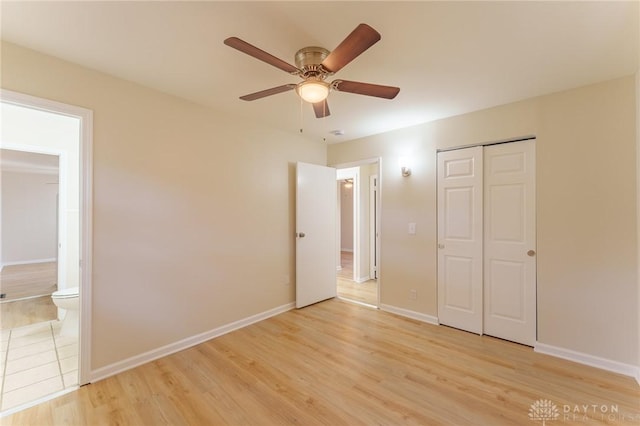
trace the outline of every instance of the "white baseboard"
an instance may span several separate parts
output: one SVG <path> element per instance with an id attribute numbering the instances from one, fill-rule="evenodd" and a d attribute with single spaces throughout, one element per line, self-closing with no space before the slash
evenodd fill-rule
<path id="1" fill-rule="evenodd" d="M 341 252 L 347 252 L 352 253 L 353 251 L 353 249 L 341 248 Z"/>
<path id="2" fill-rule="evenodd" d="M 295 307 L 295 303 L 292 302 L 264 312 L 230 323 L 206 332 L 186 338 L 181 340 L 158 348 L 97 369 L 90 372 L 90 378 L 89 382 L 95 382 L 152 361 L 172 354 L 244 327 L 290 310 Z"/>
<path id="3" fill-rule="evenodd" d="M 1 268 L 3 268 L 6 266 L 22 265 L 33 264 L 43 263 L 56 262 L 58 258 L 48 258 L 44 259 L 36 259 L 21 261 L 14 261 L 6 262 L 2 264 Z"/>
<path id="4" fill-rule="evenodd" d="M 342 270 L 342 266 L 340 265 L 339 264 L 336 268 L 337 271 L 341 271 Z"/>
<path id="5" fill-rule="evenodd" d="M 639 366 L 637 367 L 636 368 L 636 374 L 635 378 L 637 383 L 638 383 L 639 386 L 640 384 L 640 366 Z"/>
<path id="6" fill-rule="evenodd" d="M 568 349 L 537 342 L 534 347 L 534 351 L 540 353 L 560 358 L 601 369 L 628 376 L 633 377 L 640 383 L 639 377 L 640 375 L 640 370 L 637 366 L 603 358 L 592 355 L 579 352 Z"/>
<path id="7" fill-rule="evenodd" d="M 417 320 L 423 322 L 435 325 L 440 325 L 437 317 L 397 307 L 391 305 L 381 304 L 380 307 L 381 310 L 402 316 Z"/>
<path id="8" fill-rule="evenodd" d="M 356 283 L 363 283 L 370 280 L 370 277 L 368 276 L 364 276 L 366 277 L 362 277 L 356 280 Z"/>

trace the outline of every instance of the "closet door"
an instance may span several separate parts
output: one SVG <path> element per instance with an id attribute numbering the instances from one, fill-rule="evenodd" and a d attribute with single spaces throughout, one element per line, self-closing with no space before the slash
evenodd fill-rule
<path id="1" fill-rule="evenodd" d="M 531 140 L 484 147 L 484 317 L 484 333 L 512 341 L 533 346 L 536 340 L 536 313 L 535 202 L 535 140 Z"/>
<path id="2" fill-rule="evenodd" d="M 469 148 L 438 153 L 438 192 L 437 196 L 438 212 L 438 315 L 440 323 L 476 333 L 482 334 L 482 321 L 483 305 L 482 296 L 483 204 L 483 154 L 482 147 Z"/>

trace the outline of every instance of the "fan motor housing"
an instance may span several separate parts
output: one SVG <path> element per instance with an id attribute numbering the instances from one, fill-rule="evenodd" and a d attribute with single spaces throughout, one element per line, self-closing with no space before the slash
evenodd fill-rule
<path id="1" fill-rule="evenodd" d="M 319 66 L 330 53 L 327 49 L 320 47 L 312 46 L 303 48 L 297 51 L 295 55 L 295 65 L 304 72 L 309 72 L 310 75 L 319 74 L 323 74 L 323 69 Z"/>

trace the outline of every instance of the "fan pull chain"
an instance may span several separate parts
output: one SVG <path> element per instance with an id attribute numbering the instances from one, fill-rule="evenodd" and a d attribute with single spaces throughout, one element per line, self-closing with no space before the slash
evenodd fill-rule
<path id="1" fill-rule="evenodd" d="M 302 98 L 298 98 L 300 99 L 300 130 L 299 128 L 301 135 L 303 132 L 303 102 Z"/>

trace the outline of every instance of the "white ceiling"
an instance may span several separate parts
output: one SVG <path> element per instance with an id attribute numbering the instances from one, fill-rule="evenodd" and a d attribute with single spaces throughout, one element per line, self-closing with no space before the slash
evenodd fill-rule
<path id="1" fill-rule="evenodd" d="M 243 116 L 293 133 L 304 127 L 304 134 L 316 140 L 343 141 L 631 74 L 638 69 L 639 42 L 638 1 L 622 2 L 306 2 L 214 2 L 210 1 L 146 2 L 109 1 L 105 2 L 21 2 L 2 1 L 1 24 L 3 39 L 226 112 Z M 222 44 L 224 39 L 234 35 L 292 64 L 296 50 L 313 44 L 332 50 L 362 21 L 379 31 L 383 38 L 333 77 L 401 87 L 399 95 L 393 101 L 333 91 L 329 98 L 331 117 L 315 119 L 310 105 L 302 105 L 293 91 L 250 102 L 240 101 L 238 96 L 300 80 Z M 344 136 L 334 136 L 328 132 L 339 129 L 346 131 Z"/>

